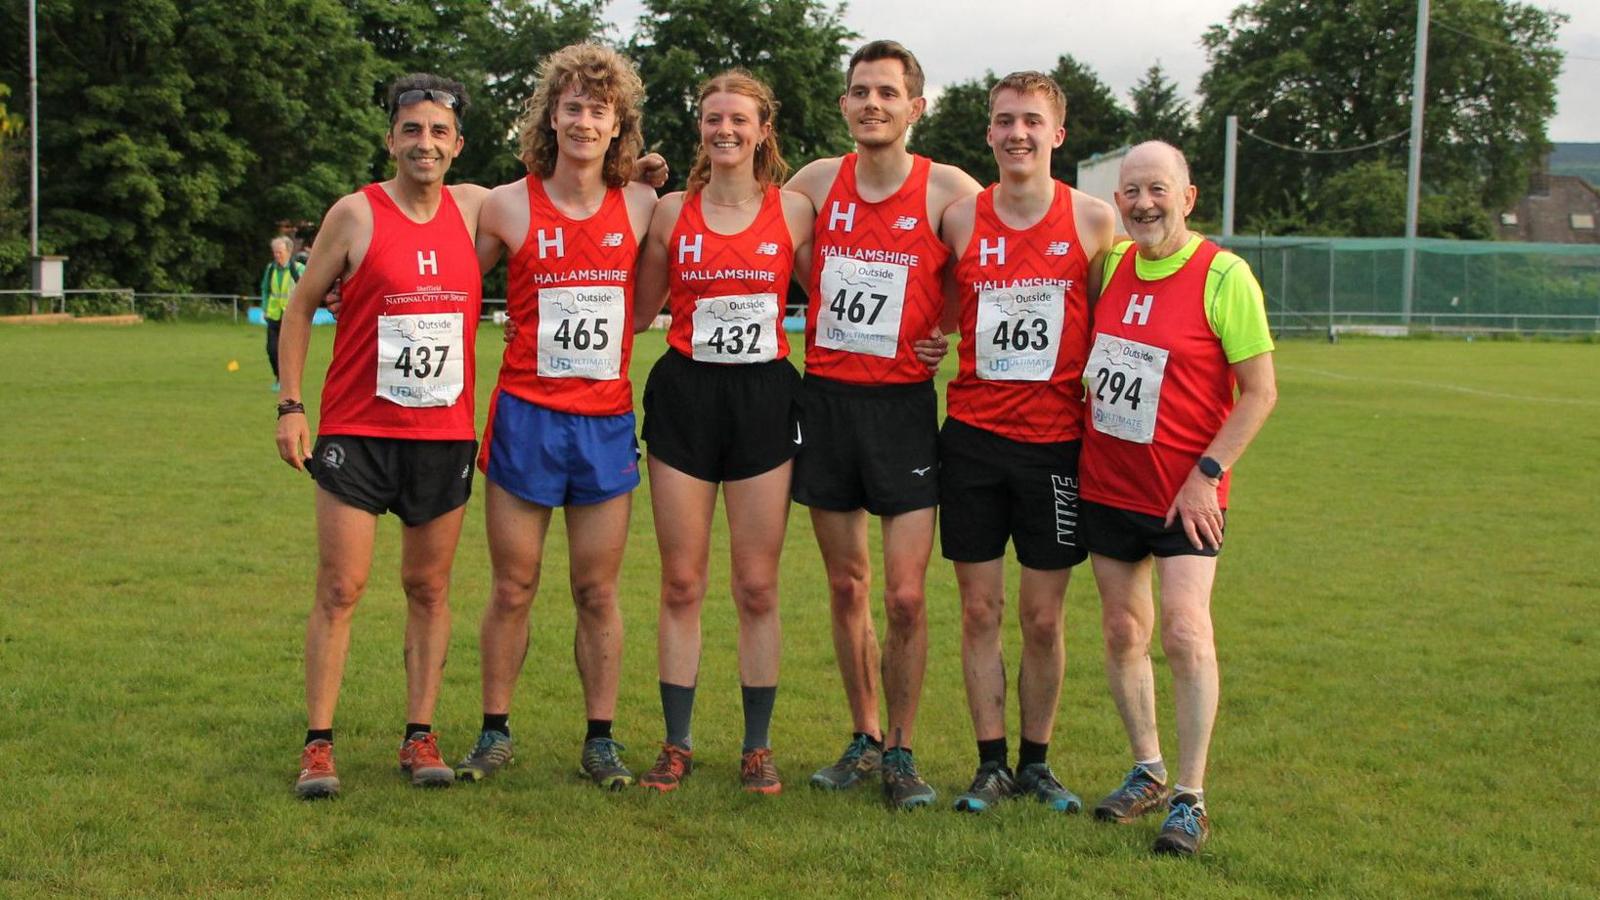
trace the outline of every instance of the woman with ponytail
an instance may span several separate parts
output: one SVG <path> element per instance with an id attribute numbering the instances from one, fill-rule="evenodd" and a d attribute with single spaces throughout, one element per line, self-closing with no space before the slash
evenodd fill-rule
<path id="1" fill-rule="evenodd" d="M 739 623 L 738 645 L 745 725 L 741 777 L 744 790 L 772 795 L 782 790 L 768 736 L 778 677 L 780 646 L 778 571 L 789 506 L 792 461 L 802 439 L 793 401 L 800 379 L 789 359 L 782 318 L 789 281 L 810 259 L 813 211 L 807 198 L 779 190 L 787 171 L 772 124 L 778 106 L 769 87 L 744 70 L 730 70 L 705 81 L 698 94 L 700 141 L 685 191 L 665 196 L 656 207 L 639 265 L 634 328 L 647 327 L 666 301 L 671 317 L 667 350 L 649 374 L 644 394 L 644 427 L 654 519 L 661 559 L 658 667 L 666 733 L 661 754 L 640 784 L 664 792 L 674 790 L 693 769 L 691 720 L 701 649 L 700 612 L 707 589 L 711 526 L 720 484 L 730 533 L 733 599 Z"/>

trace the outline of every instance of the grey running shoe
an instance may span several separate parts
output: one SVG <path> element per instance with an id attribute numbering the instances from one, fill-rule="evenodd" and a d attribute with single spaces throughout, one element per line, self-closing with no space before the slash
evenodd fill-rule
<path id="1" fill-rule="evenodd" d="M 811 776 L 810 783 L 814 787 L 830 790 L 844 790 L 860 784 L 865 778 L 878 772 L 883 764 L 883 751 L 872 744 L 865 735 L 857 735 L 850 743 L 836 762 L 819 770 Z"/>
<path id="2" fill-rule="evenodd" d="M 1194 795 L 1186 793 L 1173 798 L 1169 813 L 1152 848 L 1155 853 L 1187 856 L 1196 854 L 1209 837 L 1209 822 L 1203 806 L 1196 805 L 1197 799 Z"/>
<path id="3" fill-rule="evenodd" d="M 1019 794 L 1031 796 L 1042 804 L 1055 811 L 1067 813 L 1079 813 L 1083 806 L 1080 798 L 1061 784 L 1047 763 L 1039 762 L 1030 764 L 1019 769 L 1016 775 L 1015 782 Z"/>
<path id="4" fill-rule="evenodd" d="M 415 732 L 401 744 L 398 755 L 400 770 L 409 775 L 413 787 L 447 787 L 455 781 L 453 771 L 444 761 L 439 753 L 436 735 L 430 732 Z"/>
<path id="5" fill-rule="evenodd" d="M 918 773 L 912 753 L 904 748 L 897 747 L 886 750 L 882 758 L 882 779 L 885 801 L 892 807 L 905 810 L 931 805 L 936 800 L 936 792 Z"/>
<path id="6" fill-rule="evenodd" d="M 340 785 L 333 761 L 331 742 L 319 738 L 305 745 L 301 760 L 301 768 L 295 787 L 296 795 L 302 799 L 332 798 L 338 794 Z"/>
<path id="7" fill-rule="evenodd" d="M 621 790 L 634 782 L 633 774 L 620 760 L 619 753 L 624 747 L 610 738 L 595 738 L 585 742 L 581 758 L 581 774 L 589 778 L 598 786 L 613 791 Z"/>
<path id="8" fill-rule="evenodd" d="M 1095 819 L 1102 821 L 1128 823 L 1147 813 L 1160 808 L 1169 797 L 1169 789 L 1143 766 L 1136 764 L 1126 777 L 1122 785 L 1099 802 L 1094 811 Z"/>
<path id="9" fill-rule="evenodd" d="M 493 730 L 482 730 L 474 747 L 455 769 L 455 775 L 458 780 L 469 782 L 481 781 L 492 775 L 502 767 L 514 761 L 512 738 L 507 734 Z"/>
<path id="10" fill-rule="evenodd" d="M 968 790 L 959 796 L 953 805 L 957 811 L 972 812 L 984 812 L 1017 793 L 1017 786 L 1010 771 L 1002 764 L 995 762 L 987 762 L 980 765 Z"/>

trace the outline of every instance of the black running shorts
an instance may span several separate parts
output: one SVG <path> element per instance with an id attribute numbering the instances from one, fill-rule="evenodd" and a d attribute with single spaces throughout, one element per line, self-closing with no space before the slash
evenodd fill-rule
<path id="1" fill-rule="evenodd" d="M 1003 556 L 1008 538 L 1013 544 L 1020 564 L 1037 570 L 1056 570 L 1073 567 L 1086 558 L 1079 527 L 1078 468 L 1080 441 L 1035 444 L 1018 442 L 948 417 L 939 435 L 940 459 L 940 519 L 941 549 L 944 557 L 956 562 L 984 562 Z"/>
<path id="2" fill-rule="evenodd" d="M 1086 546 L 1090 552 L 1125 562 L 1138 562 L 1149 556 L 1164 557 L 1187 555 L 1214 557 L 1220 552 L 1218 548 L 1196 549 L 1189 540 L 1180 521 L 1175 518 L 1171 527 L 1164 525 L 1164 518 L 1096 503 L 1084 500 L 1081 512 Z M 1224 510 L 1224 532 L 1226 514 Z"/>
<path id="3" fill-rule="evenodd" d="M 470 497 L 477 444 L 476 440 L 419 440 L 339 435 L 319 436 L 306 467 L 318 485 L 342 502 L 375 515 L 393 511 L 407 527 L 422 525 L 465 504 Z"/>
<path id="4" fill-rule="evenodd" d="M 697 479 L 713 482 L 740 480 L 768 472 L 793 458 L 799 447 L 795 402 L 800 376 L 787 359 L 736 365 L 698 362 L 670 349 L 654 365 L 648 377 L 643 397 L 645 416 L 642 432 L 649 455 Z"/>
<path id="5" fill-rule="evenodd" d="M 886 385 L 856 385 L 806 374 L 800 390 L 800 422 L 803 438 L 794 473 L 793 494 L 795 501 L 812 508 L 843 512 L 864 509 L 875 516 L 893 515 L 934 506 L 939 502 L 937 397 L 932 382 Z"/>

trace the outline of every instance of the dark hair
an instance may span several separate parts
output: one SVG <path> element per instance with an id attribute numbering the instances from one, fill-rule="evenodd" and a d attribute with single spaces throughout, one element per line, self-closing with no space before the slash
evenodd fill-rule
<path id="1" fill-rule="evenodd" d="M 398 117 L 399 108 L 397 104 L 399 96 L 407 91 L 420 90 L 431 90 L 448 92 L 456 98 L 454 109 L 457 130 L 460 131 L 464 114 L 469 105 L 469 99 L 464 85 L 460 82 L 429 73 L 411 73 L 398 79 L 390 85 L 387 93 L 386 106 L 391 127 Z"/>
<path id="2" fill-rule="evenodd" d="M 922 69 L 914 54 L 901 44 L 891 40 L 875 40 L 864 45 L 853 54 L 848 63 L 846 73 L 846 90 L 848 91 L 853 70 L 858 64 L 889 59 L 900 61 L 904 70 L 904 80 L 908 97 L 914 99 L 922 96 L 925 84 L 925 77 Z"/>

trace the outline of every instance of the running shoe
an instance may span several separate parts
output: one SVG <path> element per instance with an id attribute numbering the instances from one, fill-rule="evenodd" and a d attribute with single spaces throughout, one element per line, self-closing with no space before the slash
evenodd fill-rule
<path id="1" fill-rule="evenodd" d="M 1083 806 L 1080 798 L 1061 784 L 1047 763 L 1040 762 L 1021 767 L 1017 772 L 1015 782 L 1019 794 L 1031 796 L 1042 804 L 1055 811 L 1067 813 L 1079 813 Z"/>
<path id="2" fill-rule="evenodd" d="M 651 769 L 640 778 L 640 785 L 663 793 L 675 790 L 691 773 L 693 768 L 692 751 L 668 743 L 663 743 L 661 752 Z"/>
<path id="3" fill-rule="evenodd" d="M 1017 794 L 1017 786 L 1010 771 L 1003 764 L 996 762 L 985 762 L 980 765 L 968 790 L 959 796 L 953 805 L 957 811 L 970 812 L 984 812 L 999 804 L 1002 800 Z"/>
<path id="4" fill-rule="evenodd" d="M 1173 798 L 1169 813 L 1152 848 L 1155 853 L 1187 856 L 1197 853 L 1209 837 L 1209 822 L 1204 808 L 1193 794 L 1185 793 Z"/>
<path id="5" fill-rule="evenodd" d="M 1164 783 L 1154 777 L 1144 766 L 1136 764 L 1128 774 L 1121 786 L 1099 802 L 1094 811 L 1095 818 L 1100 821 L 1128 823 L 1147 813 L 1159 808 L 1168 800 L 1169 792 Z"/>
<path id="6" fill-rule="evenodd" d="M 883 751 L 872 744 L 869 738 L 864 735 L 855 736 L 836 762 L 819 770 L 811 776 L 810 782 L 813 787 L 829 790 L 844 790 L 858 785 L 866 778 L 880 771 L 884 757 Z"/>
<path id="7" fill-rule="evenodd" d="M 747 792 L 773 795 L 781 792 L 782 786 L 779 774 L 773 762 L 771 749 L 763 747 L 744 752 L 741 761 L 741 781 L 743 790 Z"/>
<path id="8" fill-rule="evenodd" d="M 581 774 L 590 779 L 597 785 L 608 790 L 619 791 L 633 783 L 633 774 L 620 760 L 619 753 L 624 747 L 612 739 L 598 737 L 584 742 L 581 760 Z"/>
<path id="9" fill-rule="evenodd" d="M 481 732 L 474 747 L 455 768 L 455 779 L 466 782 L 476 782 L 484 780 L 514 760 L 512 739 L 509 735 L 499 731 L 486 729 Z"/>
<path id="10" fill-rule="evenodd" d="M 438 749 L 436 736 L 430 732 L 415 732 L 403 742 L 399 750 L 399 763 L 401 771 L 410 775 L 412 785 L 419 787 L 447 787 L 454 781 L 454 772 L 444 761 Z"/>
<path id="11" fill-rule="evenodd" d="M 340 783 L 334 767 L 331 741 L 319 739 L 305 745 L 301 759 L 301 769 L 295 785 L 295 792 L 298 797 L 305 800 L 334 797 L 339 793 Z"/>
<path id="12" fill-rule="evenodd" d="M 936 792 L 918 773 L 912 752 L 900 746 L 888 750 L 883 754 L 882 781 L 885 800 L 891 807 L 906 810 L 931 805 L 936 798 Z"/>

